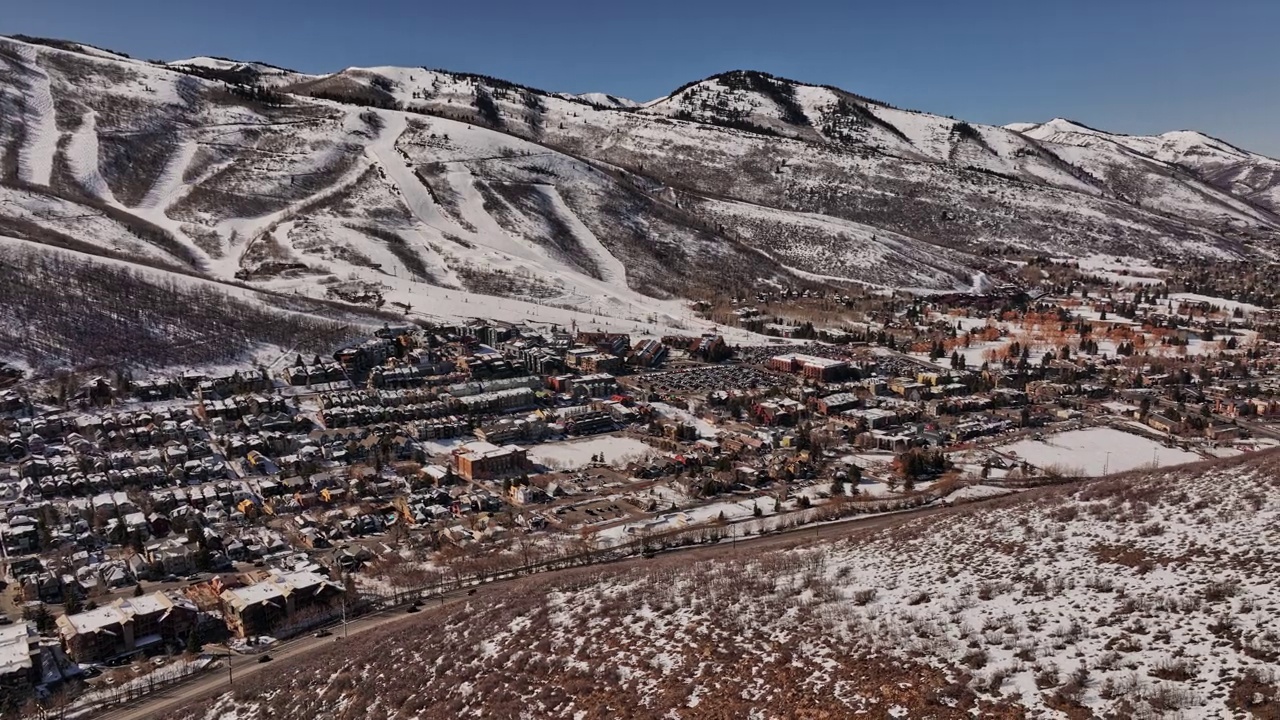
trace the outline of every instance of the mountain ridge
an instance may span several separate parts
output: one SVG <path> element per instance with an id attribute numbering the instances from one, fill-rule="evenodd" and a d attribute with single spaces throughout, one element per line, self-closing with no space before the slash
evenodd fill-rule
<path id="1" fill-rule="evenodd" d="M 0 197 L 0 231 L 31 241 L 51 240 L 193 269 L 215 279 L 352 302 L 395 303 L 441 317 L 500 316 L 615 327 L 633 332 L 731 331 L 697 319 L 683 301 L 721 297 L 752 287 L 905 288 L 922 291 L 968 290 L 976 277 L 1016 282 L 1019 268 L 1000 259 L 1007 250 L 1063 256 L 1102 254 L 1154 258 L 1275 258 L 1280 224 L 1271 195 L 1280 193 L 1280 172 L 1263 158 L 1220 143 L 1176 135 L 1168 142 L 1046 124 L 1002 128 L 898 108 L 842 90 L 739 69 L 689 83 L 665 97 L 635 106 L 609 95 L 551 93 L 486 75 L 386 66 L 310 75 L 259 63 L 197 56 L 169 63 L 145 61 L 67 41 L 0 39 Z"/>
<path id="2" fill-rule="evenodd" d="M 872 103 L 913 113 L 934 114 L 927 111 L 901 107 L 889 102 L 854 93 L 834 84 L 803 81 L 752 68 L 738 68 L 714 73 L 705 77 L 689 81 L 667 94 L 647 101 L 638 101 L 607 91 L 574 93 L 563 91 L 547 91 L 513 81 L 502 80 L 507 84 L 569 99 L 599 98 L 623 101 L 619 109 L 634 109 L 667 99 L 688 87 L 724 76 L 739 74 L 751 74 L 768 77 L 789 84 L 823 88 L 850 94 Z M 223 61 L 235 65 L 257 65 L 288 73 L 313 77 L 326 77 L 350 70 L 368 70 L 373 68 L 352 66 L 333 72 L 313 73 L 259 60 L 244 60 L 218 55 L 199 55 L 177 60 L 140 60 L 126 53 L 86 43 L 15 33 L 7 37 L 25 42 L 69 49 L 77 47 L 87 51 L 94 50 L 138 62 L 176 66 L 199 60 Z M 1184 132 L 1194 133 L 1214 142 L 1223 144 L 1243 153 L 1280 160 L 1194 128 L 1171 129 L 1154 136 L 1105 130 L 1067 117 L 1057 116 L 1046 122 L 1019 122 L 1007 123 L 999 127 L 1027 126 L 1027 128 L 1044 125 L 1057 121 L 1067 122 L 1087 130 L 1112 136 L 1143 137 L 1161 137 Z M 464 76 L 491 77 L 484 74 L 423 66 L 413 67 Z"/>

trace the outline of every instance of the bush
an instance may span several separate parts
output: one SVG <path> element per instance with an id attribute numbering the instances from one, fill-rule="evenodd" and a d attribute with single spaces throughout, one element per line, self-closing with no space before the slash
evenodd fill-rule
<path id="1" fill-rule="evenodd" d="M 853 592 L 853 602 L 859 606 L 865 606 L 876 600 L 878 593 L 876 589 L 864 589 Z"/>

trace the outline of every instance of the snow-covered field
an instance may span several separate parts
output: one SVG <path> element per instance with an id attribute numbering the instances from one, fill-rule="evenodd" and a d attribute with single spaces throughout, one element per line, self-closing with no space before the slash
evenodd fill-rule
<path id="1" fill-rule="evenodd" d="M 603 453 L 606 464 L 620 467 L 630 462 L 644 459 L 657 454 L 653 448 L 637 439 L 615 435 L 604 435 L 575 440 L 540 444 L 529 448 L 528 456 L 536 463 L 558 469 L 577 469 L 590 465 L 592 456 Z"/>
<path id="2" fill-rule="evenodd" d="M 1100 476 L 1105 472 L 1113 473 L 1153 466 L 1165 467 L 1200 460 L 1201 456 L 1176 448 L 1170 448 L 1150 439 L 1111 428 L 1090 428 L 1043 436 L 1043 440 L 1029 439 L 998 447 L 993 449 L 1014 459 L 1027 462 L 1038 468 L 1056 468 L 1068 475 Z"/>
<path id="3" fill-rule="evenodd" d="M 1264 308 L 1252 304 L 1216 297 L 1190 293 L 1171 293 L 1169 297 L 1171 301 L 1195 304 L 1204 303 L 1218 308 L 1225 313 L 1231 313 L 1238 309 L 1247 316 L 1264 311 Z"/>
<path id="4" fill-rule="evenodd" d="M 686 424 L 690 424 L 696 427 L 701 438 L 714 438 L 719 431 L 715 425 L 695 415 L 686 409 L 677 407 L 661 402 L 650 403 L 654 409 L 663 415 Z"/>

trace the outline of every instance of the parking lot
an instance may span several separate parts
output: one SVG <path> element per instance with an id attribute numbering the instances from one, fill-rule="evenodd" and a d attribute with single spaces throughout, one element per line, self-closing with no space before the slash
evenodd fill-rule
<path id="1" fill-rule="evenodd" d="M 726 364 L 697 367 L 693 369 L 646 374 L 626 379 L 629 383 L 644 390 L 661 394 L 703 394 L 720 390 L 726 391 L 775 387 L 791 381 L 786 376 L 753 366 L 740 364 Z"/>

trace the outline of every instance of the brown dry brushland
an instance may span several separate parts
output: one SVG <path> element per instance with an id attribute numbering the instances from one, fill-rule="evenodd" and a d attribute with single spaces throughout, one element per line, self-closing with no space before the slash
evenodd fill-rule
<path id="1" fill-rule="evenodd" d="M 528 580 L 468 605 L 362 635 L 276 673 L 264 673 L 205 711 L 204 718 L 225 714 L 234 706 L 252 717 L 287 718 L 327 716 L 339 719 L 374 718 L 518 717 L 645 718 L 662 716 L 673 708 L 681 718 L 739 718 L 768 707 L 765 717 L 840 718 L 861 710 L 871 717 L 885 717 L 890 707 L 906 708 L 912 717 L 962 718 L 976 710 L 981 717 L 1016 718 L 1024 714 L 1004 703 L 980 702 L 959 676 L 874 650 L 870 643 L 813 639 L 822 646 L 801 647 L 774 635 L 777 625 L 798 622 L 820 628 L 826 621 L 809 605 L 777 598 L 762 615 L 740 617 L 722 627 L 702 627 L 691 621 L 670 622 L 694 614 L 707 619 L 739 593 L 768 592 L 766 579 L 743 586 L 733 564 L 703 564 L 687 567 L 676 557 L 623 575 L 581 569 L 552 580 Z M 662 591 L 677 576 L 705 586 L 706 595 L 679 598 Z M 616 578 L 634 584 L 620 592 L 605 587 Z M 174 717 L 202 717 L 201 711 L 191 711 Z M 581 600 L 581 614 L 565 604 Z M 817 676 L 828 677 L 832 684 L 813 682 Z"/>
<path id="2" fill-rule="evenodd" d="M 254 680 L 208 710 L 191 710 L 176 717 L 206 718 L 236 710 L 256 717 L 413 718 L 460 717 L 710 718 L 973 717 L 1275 717 L 1277 664 L 1280 660 L 1280 596 L 1276 592 L 1280 505 L 1280 454 L 1273 454 L 1046 489 L 842 539 L 694 561 L 676 554 L 618 569 L 582 569 L 505 586 L 447 611 L 406 620 Z"/>

